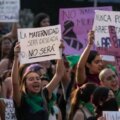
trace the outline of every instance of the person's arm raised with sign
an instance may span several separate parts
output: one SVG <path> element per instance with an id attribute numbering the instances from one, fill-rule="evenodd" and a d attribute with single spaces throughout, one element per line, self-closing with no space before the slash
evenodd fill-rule
<path id="1" fill-rule="evenodd" d="M 3 38 L 7 38 L 6 37 L 13 39 L 11 40 L 16 40 L 17 38 L 17 29 L 19 26 L 19 24 L 17 23 L 13 23 L 12 28 L 10 32 L 4 35 L 3 34 Z"/>
<path id="2" fill-rule="evenodd" d="M 14 58 L 12 70 L 11 77 L 12 77 L 13 91 L 13 99 L 19 106 L 20 104 L 21 94 L 20 90 L 20 86 L 19 81 L 20 83 L 19 76 L 19 56 L 18 58 L 20 51 L 20 46 L 19 42 L 18 42 L 15 47 L 14 50 Z"/>
<path id="3" fill-rule="evenodd" d="M 86 47 L 81 55 L 81 56 L 77 65 L 76 78 L 77 82 L 80 84 L 82 84 L 86 82 L 94 82 L 98 84 L 99 84 L 99 82 L 98 75 L 102 68 L 102 61 L 100 56 L 98 52 L 94 50 L 91 50 L 92 46 L 93 48 L 94 40 L 94 31 L 90 31 L 88 34 L 88 42 Z"/>
<path id="4" fill-rule="evenodd" d="M 60 81 L 61 81 L 63 76 L 64 76 L 65 72 L 65 68 L 63 59 L 62 58 L 58 60 L 57 61 L 56 70 L 55 74 L 50 82 L 46 87 L 47 88 L 50 95 L 49 97 L 50 97 L 53 91 L 57 86 Z M 61 40 L 60 48 L 61 52 L 63 52 L 64 46 L 62 41 Z"/>

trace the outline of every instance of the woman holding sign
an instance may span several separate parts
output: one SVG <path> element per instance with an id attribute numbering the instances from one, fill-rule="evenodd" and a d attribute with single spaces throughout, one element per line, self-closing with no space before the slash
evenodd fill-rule
<path id="1" fill-rule="evenodd" d="M 19 70 L 18 72 L 19 66 L 19 62 L 18 55 L 20 51 L 20 47 L 19 44 L 16 44 L 16 46 L 14 50 L 15 56 L 14 55 L 14 60 L 12 72 L 13 90 L 13 98 L 15 102 L 16 111 L 17 115 L 17 119 L 20 120 L 48 120 L 49 113 L 48 104 L 51 97 L 53 91 L 56 87 L 59 82 L 62 78 L 64 74 L 64 65 L 62 59 L 58 60 L 57 63 L 56 70 L 55 74 L 50 83 L 42 89 L 41 80 L 41 75 L 36 72 L 37 71 L 31 70 L 25 70 L 24 74 L 23 75 L 22 80 L 19 80 L 19 74 L 18 76 Z M 20 83 L 18 82 L 21 81 Z"/>
<path id="2" fill-rule="evenodd" d="M 100 83 L 98 76 L 103 67 L 102 58 L 101 60 L 100 54 L 96 51 L 90 49 L 93 47 L 94 41 L 94 32 L 92 31 L 91 30 L 88 34 L 88 43 L 81 56 L 77 65 L 76 78 L 78 83 L 81 84 L 85 83 L 86 82 L 93 82 L 97 84 L 101 84 Z"/>

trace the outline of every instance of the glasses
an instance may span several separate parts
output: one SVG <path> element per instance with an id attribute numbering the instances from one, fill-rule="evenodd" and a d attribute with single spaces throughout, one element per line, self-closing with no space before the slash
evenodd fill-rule
<path id="1" fill-rule="evenodd" d="M 109 81 L 115 80 L 117 76 L 114 74 L 112 75 L 107 77 L 106 80 Z"/>
<path id="2" fill-rule="evenodd" d="M 26 79 L 30 80 L 28 81 L 40 80 L 42 79 L 39 77 L 30 77 Z"/>

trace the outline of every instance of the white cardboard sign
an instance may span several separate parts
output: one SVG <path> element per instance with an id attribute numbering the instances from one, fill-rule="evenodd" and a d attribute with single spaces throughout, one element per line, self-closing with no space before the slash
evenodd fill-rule
<path id="1" fill-rule="evenodd" d="M 18 22 L 19 18 L 20 3 L 20 1 L 18 0 L 0 0 L 0 22 Z"/>
<path id="2" fill-rule="evenodd" d="M 61 57 L 61 53 L 59 48 L 60 44 L 61 36 L 61 27 L 60 25 L 56 25 L 54 26 L 45 27 L 39 28 L 30 28 L 18 29 L 18 40 L 20 41 L 21 51 L 20 58 L 20 62 L 21 64 L 28 63 L 38 62 L 43 61 L 55 59 L 60 59 Z"/>

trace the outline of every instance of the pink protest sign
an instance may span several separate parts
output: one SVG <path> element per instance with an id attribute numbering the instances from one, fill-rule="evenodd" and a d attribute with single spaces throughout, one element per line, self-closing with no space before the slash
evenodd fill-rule
<path id="1" fill-rule="evenodd" d="M 65 53 L 67 55 L 72 55 L 76 54 L 80 55 L 85 47 L 87 43 L 87 35 L 90 30 L 92 30 L 93 22 L 94 18 L 94 14 L 95 14 L 94 10 L 112 10 L 112 7 L 95 7 L 97 8 L 92 7 L 88 7 L 86 8 L 74 8 L 60 9 L 59 16 L 59 22 L 61 25 L 63 38 L 65 46 L 64 54 Z"/>

